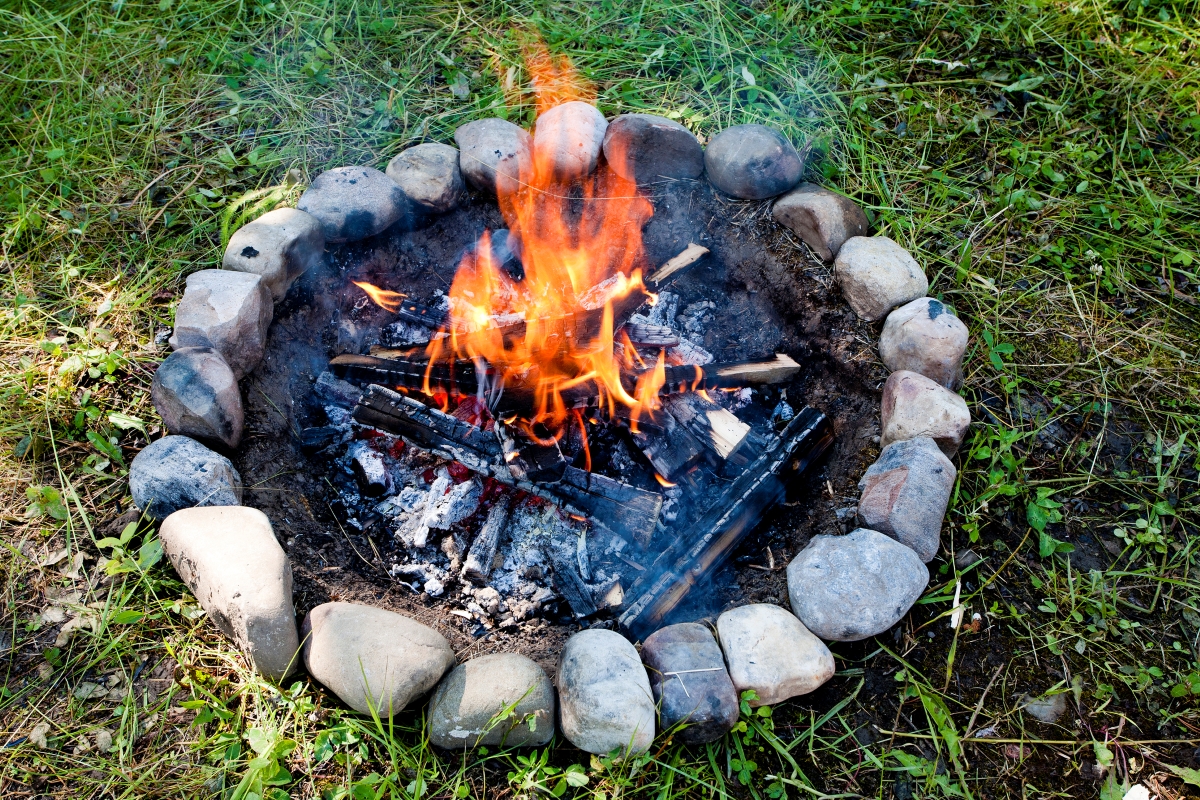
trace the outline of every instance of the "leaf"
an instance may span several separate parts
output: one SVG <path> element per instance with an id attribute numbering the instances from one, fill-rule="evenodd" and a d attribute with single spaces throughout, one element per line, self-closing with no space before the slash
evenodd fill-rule
<path id="1" fill-rule="evenodd" d="M 1032 501 L 1027 504 L 1027 521 L 1030 526 L 1040 533 L 1044 531 L 1047 525 L 1050 521 L 1050 517 L 1046 510 L 1035 501 Z"/>
<path id="2" fill-rule="evenodd" d="M 143 435 L 148 437 L 144 421 L 137 417 L 118 412 L 111 412 L 108 416 L 109 422 L 118 428 L 124 430 L 135 429 L 141 432 Z"/>
<path id="3" fill-rule="evenodd" d="M 131 624 L 139 621 L 145 617 L 145 613 L 132 610 L 123 610 L 113 615 L 110 619 L 111 624 Z"/>
<path id="4" fill-rule="evenodd" d="M 1044 76 L 1035 76 L 1028 78 L 1022 79 L 1015 82 L 1004 87 L 1002 91 L 1011 92 L 1017 92 L 1028 91 L 1041 85 L 1045 80 Z"/>
<path id="5" fill-rule="evenodd" d="M 589 781 L 589 777 L 580 765 L 570 765 L 564 774 L 564 778 L 569 786 L 577 788 L 587 785 Z"/>
<path id="6" fill-rule="evenodd" d="M 1174 766 L 1169 764 L 1165 766 L 1185 783 L 1193 786 L 1200 787 L 1200 770 L 1190 768 Z"/>
<path id="7" fill-rule="evenodd" d="M 148 570 L 160 561 L 163 555 L 163 549 L 161 541 L 156 538 L 143 544 L 139 550 L 137 560 L 138 567 L 143 571 Z"/>
<path id="8" fill-rule="evenodd" d="M 120 535 L 119 544 L 122 546 L 126 545 L 132 538 L 136 531 L 138 526 L 138 522 L 134 521 L 125 526 Z"/>
<path id="9" fill-rule="evenodd" d="M 750 71 L 747 66 L 743 65 L 741 69 L 741 76 L 746 83 L 750 86 L 756 86 L 756 80 L 754 76 Z"/>
<path id="10" fill-rule="evenodd" d="M 54 161 L 62 158 L 65 154 L 65 150 L 61 148 L 56 148 L 46 152 L 46 157 L 48 161 Z"/>
<path id="11" fill-rule="evenodd" d="M 99 451 L 123 466 L 125 465 L 120 449 L 94 431 L 89 430 L 86 435 L 89 442 Z"/>
<path id="12" fill-rule="evenodd" d="M 245 736 L 246 741 L 257 754 L 264 755 L 268 753 L 274 745 L 276 739 L 276 735 L 274 731 L 269 731 L 259 728 L 252 728 L 246 731 Z"/>

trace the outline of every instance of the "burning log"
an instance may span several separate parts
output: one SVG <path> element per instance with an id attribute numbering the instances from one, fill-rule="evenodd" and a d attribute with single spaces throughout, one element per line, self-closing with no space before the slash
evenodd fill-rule
<path id="1" fill-rule="evenodd" d="M 446 458 L 458 461 L 474 471 L 543 498 L 574 514 L 587 518 L 614 534 L 643 543 L 648 542 L 656 527 L 662 506 L 662 497 L 606 477 L 568 466 L 564 467 L 561 478 L 555 483 L 535 483 L 517 478 L 506 462 L 502 444 L 497 436 L 381 386 L 372 385 L 367 387 L 353 413 L 354 419 L 360 423 L 403 436 L 418 445 Z"/>
<path id="2" fill-rule="evenodd" d="M 502 533 L 508 521 L 512 507 L 511 500 L 502 496 L 489 510 L 484 524 L 476 536 L 469 549 L 460 574 L 465 579 L 477 584 L 485 584 L 491 573 Z"/>
<path id="3" fill-rule="evenodd" d="M 797 476 L 803 474 L 833 443 L 833 431 L 825 416 L 816 410 L 806 407 L 797 414 L 779 437 L 775 438 L 726 490 L 705 515 L 687 530 L 700 533 L 696 536 L 679 537 L 657 557 L 652 567 L 627 592 L 626 610 L 620 617 L 620 624 L 636 637 L 643 638 L 663 625 L 670 614 L 697 584 L 701 583 L 728 558 L 742 538 L 751 530 L 763 511 L 781 498 L 786 490 L 780 476 L 790 468 Z"/>
<path id="4" fill-rule="evenodd" d="M 668 393 L 737 388 L 786 382 L 800 371 L 800 365 L 786 354 L 777 354 L 771 358 L 743 362 L 717 363 L 701 366 L 693 365 L 670 366 L 665 368 L 665 383 L 660 393 Z"/>
<path id="5" fill-rule="evenodd" d="M 551 439 L 548 444 L 534 441 L 520 430 L 517 426 L 499 422 L 495 427 L 496 434 L 501 443 L 504 458 L 515 480 L 534 483 L 557 483 L 563 476 L 567 463 L 560 450 L 557 441 Z"/>
<path id="6" fill-rule="evenodd" d="M 687 468 L 704 454 L 703 446 L 683 427 L 677 423 L 675 417 L 668 413 L 659 413 L 651 420 L 639 419 L 636 431 L 631 431 L 630 436 L 658 474 L 664 479 L 675 480 L 675 476 Z"/>
<path id="7" fill-rule="evenodd" d="M 718 463 L 725 463 L 747 440 L 751 428 L 729 411 L 697 393 L 685 393 L 664 398 L 663 403 L 669 414 L 718 459 Z"/>

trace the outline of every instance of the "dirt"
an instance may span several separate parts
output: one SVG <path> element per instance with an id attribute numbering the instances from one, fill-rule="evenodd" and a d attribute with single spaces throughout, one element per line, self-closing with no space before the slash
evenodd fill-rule
<path id="1" fill-rule="evenodd" d="M 450 615 L 447 599 L 419 595 L 387 574 L 384 560 L 395 545 L 385 537 L 361 534 L 338 518 L 328 474 L 334 466 L 302 454 L 296 437 L 301 429 L 324 421 L 308 400 L 312 384 L 334 354 L 361 351 L 393 316 L 369 303 L 350 280 L 366 281 L 428 303 L 436 290 L 448 291 L 460 255 L 484 230 L 504 227 L 495 202 L 479 197 L 417 231 L 388 233 L 360 243 L 332 247 L 325 267 L 307 274 L 277 309 L 263 363 L 246 383 L 247 436 L 234 461 L 248 489 L 246 502 L 265 511 L 278 531 L 293 564 L 298 613 L 330 600 L 363 602 L 409 614 L 445 634 L 461 658 L 497 651 L 522 651 L 552 671 L 563 640 L 580 627 L 563 612 L 475 638 L 459 617 Z M 770 408 L 785 395 L 792 406 L 811 405 L 830 416 L 838 438 L 827 460 L 800 486 L 791 486 L 788 500 L 768 513 L 713 582 L 716 609 L 752 602 L 787 603 L 784 567 L 813 535 L 844 530 L 833 511 L 854 503 L 857 479 L 877 453 L 879 390 L 885 375 L 875 367 L 869 345 L 879 334 L 857 320 L 832 289 L 831 272 L 770 221 L 767 204 L 730 203 L 705 184 L 682 184 L 654 197 L 655 215 L 643 231 L 648 267 L 664 262 L 694 240 L 713 252 L 663 287 L 680 295 L 680 308 L 705 299 L 716 304 L 713 321 L 706 328 L 704 346 L 722 362 L 784 352 L 802 364 L 801 374 L 789 384 L 767 391 L 758 407 Z"/>

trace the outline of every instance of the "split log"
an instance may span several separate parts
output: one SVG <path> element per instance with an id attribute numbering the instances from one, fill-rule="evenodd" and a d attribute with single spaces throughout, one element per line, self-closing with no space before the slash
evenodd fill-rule
<path id="1" fill-rule="evenodd" d="M 577 542 L 560 535 L 553 535 L 547 549 L 554 575 L 554 585 L 567 602 L 576 617 L 586 617 L 596 613 L 599 609 L 595 603 L 591 589 L 579 572 L 577 564 Z"/>
<path id="2" fill-rule="evenodd" d="M 704 454 L 703 446 L 670 414 L 660 412 L 650 420 L 639 418 L 636 432 L 630 430 L 630 437 L 660 476 L 671 481 Z"/>
<path id="3" fill-rule="evenodd" d="M 484 524 L 476 536 L 469 549 L 462 568 L 461 577 L 477 584 L 486 584 L 492 570 L 495 557 L 498 550 L 500 539 L 507 524 L 512 508 L 511 500 L 507 497 L 500 497 L 488 512 Z"/>
<path id="4" fill-rule="evenodd" d="M 666 623 L 670 614 L 696 585 L 706 583 L 712 573 L 727 559 L 744 536 L 751 531 L 765 510 L 782 498 L 785 492 L 784 472 L 800 477 L 821 457 L 834 441 L 832 427 L 824 415 L 806 406 L 742 473 L 701 518 L 662 552 L 651 567 L 626 593 L 626 610 L 620 617 L 620 625 L 638 639 L 643 638 Z"/>
<path id="5" fill-rule="evenodd" d="M 536 483 L 554 483 L 560 480 L 567 465 L 567 461 L 562 454 L 556 441 L 552 441 L 548 444 L 542 444 L 534 441 L 514 425 L 498 422 L 495 427 L 495 432 L 501 444 L 503 456 L 515 480 Z"/>
<path id="6" fill-rule="evenodd" d="M 505 460 L 501 444 L 495 435 L 384 387 L 373 385 L 368 387 L 353 412 L 354 419 L 360 423 L 402 436 L 414 443 L 443 457 L 458 461 L 474 471 L 543 498 L 568 512 L 588 519 L 606 530 L 627 539 L 647 544 L 656 527 L 662 506 L 662 496 L 606 477 L 568 466 L 557 483 L 545 484 L 516 479 Z"/>
<path id="7" fill-rule="evenodd" d="M 785 354 L 776 354 L 773 358 L 752 361 L 708 364 L 703 366 L 693 365 L 669 366 L 665 368 L 665 382 L 660 394 L 679 393 L 691 391 L 738 388 L 786 382 L 800 372 L 800 365 Z"/>
<path id="8" fill-rule="evenodd" d="M 747 439 L 751 428 L 731 412 L 697 393 L 687 393 L 665 397 L 662 402 L 666 411 L 716 458 L 719 465 L 730 459 Z"/>
<path id="9" fill-rule="evenodd" d="M 647 280 L 650 284 L 661 284 L 671 276 L 690 266 L 710 252 L 708 248 L 690 242 L 688 247 L 683 251 L 670 259 L 655 271 Z"/>

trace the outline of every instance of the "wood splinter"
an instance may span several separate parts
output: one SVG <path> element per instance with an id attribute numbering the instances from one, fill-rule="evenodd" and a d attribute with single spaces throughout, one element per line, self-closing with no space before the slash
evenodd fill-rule
<path id="1" fill-rule="evenodd" d="M 667 261 L 647 279 L 650 284 L 661 284 L 669 277 L 687 268 L 709 253 L 709 249 L 694 243 L 689 243 L 686 249 Z"/>

